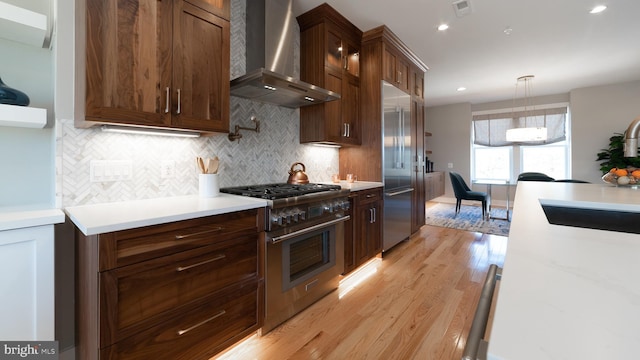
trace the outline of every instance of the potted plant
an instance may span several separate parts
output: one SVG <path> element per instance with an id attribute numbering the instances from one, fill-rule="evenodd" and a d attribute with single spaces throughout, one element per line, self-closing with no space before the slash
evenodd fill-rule
<path id="1" fill-rule="evenodd" d="M 608 149 L 602 149 L 597 155 L 597 161 L 600 161 L 600 169 L 603 175 L 609 172 L 613 168 L 624 169 L 628 167 L 640 168 L 640 157 L 624 157 L 624 153 L 623 151 L 625 140 L 625 134 L 614 133 L 614 136 L 610 137 Z"/>
<path id="2" fill-rule="evenodd" d="M 640 183 L 640 157 L 624 157 L 624 152 L 625 134 L 615 133 L 609 140 L 609 147 L 600 151 L 597 155 L 597 161 L 600 161 L 600 169 L 603 174 L 603 180 L 606 182 L 619 185 L 636 185 Z"/>

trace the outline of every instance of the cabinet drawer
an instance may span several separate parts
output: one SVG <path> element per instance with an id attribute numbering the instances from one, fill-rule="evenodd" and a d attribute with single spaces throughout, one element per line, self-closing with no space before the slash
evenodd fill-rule
<path id="1" fill-rule="evenodd" d="M 101 346 L 109 345 L 126 336 L 130 332 L 134 332 L 149 325 L 144 323 L 166 312 L 189 304 L 235 283 L 258 278 L 258 247 L 255 233 L 234 240 L 232 244 L 222 247 L 217 244 L 109 271 L 100 274 L 101 322 Z"/>
<path id="2" fill-rule="evenodd" d="M 357 191 L 357 199 L 358 205 L 360 205 L 367 204 L 372 202 L 381 200 L 382 198 L 382 190 L 381 188 L 378 188 L 374 189 Z"/>
<path id="3" fill-rule="evenodd" d="M 100 358 L 113 360 L 118 359 L 126 360 L 145 359 L 205 360 L 258 328 L 257 303 L 258 286 L 253 282 L 246 286 L 237 286 L 221 295 L 208 298 L 176 316 L 168 317 L 160 324 L 129 337 L 109 347 L 102 349 Z"/>
<path id="4" fill-rule="evenodd" d="M 100 270 L 107 270 L 196 248 L 219 242 L 229 241 L 246 234 L 255 234 L 259 231 L 257 223 L 257 210 L 248 210 L 242 212 L 201 218 L 104 234 L 99 236 L 100 256 Z"/>

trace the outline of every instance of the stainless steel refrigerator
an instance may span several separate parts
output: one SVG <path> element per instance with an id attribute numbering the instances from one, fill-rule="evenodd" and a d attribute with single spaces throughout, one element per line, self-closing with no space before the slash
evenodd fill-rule
<path id="1" fill-rule="evenodd" d="M 383 251 L 386 251 L 410 236 L 411 230 L 411 200 L 413 189 L 411 185 L 411 157 L 412 151 L 411 132 L 410 95 L 403 92 L 387 82 L 382 81 L 383 109 L 383 135 L 383 155 L 384 213 Z"/>

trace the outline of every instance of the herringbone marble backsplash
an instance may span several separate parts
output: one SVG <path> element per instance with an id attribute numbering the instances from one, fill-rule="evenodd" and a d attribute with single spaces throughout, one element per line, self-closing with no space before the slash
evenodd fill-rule
<path id="1" fill-rule="evenodd" d="M 56 130 L 56 195 L 62 207 L 78 205 L 184 195 L 197 194 L 198 188 L 195 158 L 219 156 L 221 163 L 219 172 L 221 187 L 276 182 L 286 182 L 291 165 L 299 161 L 305 164 L 311 182 L 329 182 L 331 174 L 338 172 L 338 149 L 299 145 L 299 110 L 259 103 L 232 97 L 230 127 L 241 126 L 252 127 L 251 116 L 256 116 L 261 122 L 260 134 L 242 130 L 243 139 L 232 142 L 224 134 L 194 139 L 124 134 L 103 133 L 98 129 L 80 129 L 73 127 L 73 120 L 57 119 Z M 245 72 L 245 46 L 244 25 L 246 0 L 232 0 L 231 32 L 231 77 L 235 78 Z M 91 160 L 130 160 L 133 165 L 132 180 L 111 182 L 90 182 L 90 164 Z M 168 161 L 175 163 L 175 177 L 161 178 L 160 164 Z M 295 47 L 299 50 L 299 38 Z"/>

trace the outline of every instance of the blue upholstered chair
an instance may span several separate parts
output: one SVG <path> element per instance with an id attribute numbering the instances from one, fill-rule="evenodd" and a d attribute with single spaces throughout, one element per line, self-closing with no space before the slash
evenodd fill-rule
<path id="1" fill-rule="evenodd" d="M 490 202 L 490 198 L 489 194 L 485 192 L 473 191 L 470 189 L 460 174 L 454 172 L 450 172 L 450 177 L 452 185 L 456 199 L 456 215 L 460 212 L 461 204 L 461 200 L 472 200 L 481 201 L 482 205 L 482 211 L 483 219 L 486 219 L 488 216 L 488 205 Z"/>
<path id="2" fill-rule="evenodd" d="M 550 182 L 554 181 L 554 178 L 550 177 L 543 173 L 535 172 L 524 172 L 519 175 L 517 180 L 520 181 L 535 181 Z"/>

